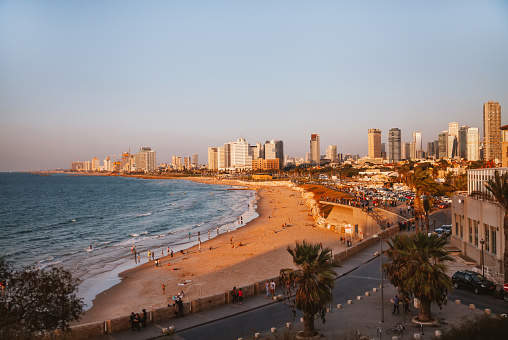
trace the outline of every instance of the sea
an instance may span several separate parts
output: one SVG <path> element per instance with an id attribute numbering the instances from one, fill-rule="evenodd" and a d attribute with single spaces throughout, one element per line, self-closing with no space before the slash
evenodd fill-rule
<path id="1" fill-rule="evenodd" d="M 78 295 L 83 298 L 87 309 L 91 307 L 93 298 L 101 292 L 120 282 L 119 273 L 148 262 L 148 251 L 154 252 L 156 258 L 167 254 L 168 247 L 175 252 L 185 249 L 223 233 L 237 229 L 258 216 L 256 212 L 256 192 L 249 190 L 230 190 L 242 188 L 223 185 L 214 185 L 176 179 L 144 179 L 115 176 L 86 176 L 71 174 L 40 175 L 29 173 L 0 173 L 0 255 L 18 269 L 29 267 L 40 269 L 60 266 L 70 271 L 80 282 Z M 133 245 L 140 254 L 138 262 L 132 251 Z"/>

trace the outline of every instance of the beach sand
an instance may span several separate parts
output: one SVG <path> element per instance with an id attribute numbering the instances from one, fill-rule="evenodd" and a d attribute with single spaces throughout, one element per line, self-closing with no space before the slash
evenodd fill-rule
<path id="1" fill-rule="evenodd" d="M 292 190 L 286 186 L 265 187 L 258 190 L 257 210 L 259 217 L 235 231 L 222 234 L 208 241 L 207 235 L 202 235 L 201 251 L 195 246 L 187 250 L 185 254 L 175 253 L 173 258 L 167 256 L 162 259 L 162 267 L 156 267 L 153 261 L 121 273 L 122 282 L 96 296 L 93 302 L 93 307 L 86 312 L 79 324 L 105 320 L 128 315 L 133 311 L 140 312 L 143 308 L 148 309 L 163 307 L 172 302 L 172 296 L 183 290 L 186 301 L 219 293 L 266 279 L 277 276 L 281 268 L 292 268 L 293 264 L 287 246 L 304 240 L 330 247 L 334 253 L 344 249 L 340 242 L 340 234 L 313 226 L 314 222 L 309 208 L 298 191 Z M 205 183 L 238 185 L 238 183 L 223 181 L 203 181 Z M 165 295 L 161 288 L 165 284 Z M 232 238 L 234 247 L 230 244 Z"/>

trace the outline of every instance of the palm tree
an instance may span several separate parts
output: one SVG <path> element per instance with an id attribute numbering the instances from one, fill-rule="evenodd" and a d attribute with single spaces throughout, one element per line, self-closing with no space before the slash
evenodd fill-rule
<path id="1" fill-rule="evenodd" d="M 440 308 L 446 301 L 447 294 L 452 288 L 452 282 L 450 278 L 446 273 L 447 268 L 444 261 L 455 261 L 444 248 L 447 240 L 434 234 L 429 235 L 423 232 L 419 232 L 414 234 L 401 234 L 397 235 L 388 242 L 389 248 L 385 253 L 390 261 L 382 266 L 390 282 L 406 295 L 411 295 L 419 299 L 421 303 L 420 313 L 418 318 L 420 322 L 427 322 L 432 320 L 431 309 L 431 303 L 437 303 Z"/>
<path id="2" fill-rule="evenodd" d="M 332 270 L 335 265 L 332 258 L 331 249 L 327 248 L 322 249 L 319 244 L 311 244 L 304 241 L 300 244 L 297 240 L 295 247 L 288 246 L 287 250 L 292 256 L 297 269 L 285 269 L 281 271 L 281 275 L 285 276 L 289 284 L 296 284 L 297 288 L 294 302 L 297 309 L 303 312 L 304 329 L 302 335 L 306 337 L 315 335 L 314 321 L 315 315 L 319 313 L 323 316 L 326 304 L 330 302 L 332 298 L 332 289 L 334 284 L 334 280 L 337 274 Z"/>
<path id="3" fill-rule="evenodd" d="M 485 186 L 494 198 L 497 205 L 503 210 L 504 214 L 503 222 L 504 240 L 505 240 L 504 251 L 503 258 L 504 256 L 504 282 L 508 282 L 508 217 L 507 213 L 508 209 L 508 173 L 506 173 L 501 176 L 499 174 L 496 170 L 494 177 L 485 183 Z"/>
<path id="4" fill-rule="evenodd" d="M 415 167 L 414 172 L 408 176 L 407 181 L 407 185 L 411 187 L 415 193 L 415 207 L 416 217 L 422 216 L 424 218 L 426 226 L 426 231 L 429 232 L 429 220 L 430 204 L 429 207 L 424 206 L 424 201 L 423 203 L 421 199 L 421 195 L 425 195 L 430 196 L 436 194 L 439 190 L 438 184 L 435 181 L 431 176 L 428 171 L 424 170 L 420 167 Z"/>

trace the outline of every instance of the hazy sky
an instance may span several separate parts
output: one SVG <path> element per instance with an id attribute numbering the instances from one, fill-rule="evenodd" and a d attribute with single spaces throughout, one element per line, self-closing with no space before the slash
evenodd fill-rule
<path id="1" fill-rule="evenodd" d="M 256 0 L 208 1 L 0 0 L 0 171 L 69 168 L 72 161 L 100 158 L 147 146 L 157 151 L 157 162 L 169 162 L 172 155 L 183 156 L 199 153 L 200 163 L 206 163 L 206 149 L 243 137 L 252 144 L 272 139 L 283 139 L 285 155 L 304 156 L 309 150 L 310 133 L 320 133 L 322 155 L 328 144 L 336 144 L 339 152 L 367 155 L 367 129 L 380 128 L 384 143 L 390 127 L 402 129 L 402 142 L 409 142 L 413 131 L 422 131 L 424 147 L 452 122 L 482 128 L 482 105 L 488 100 L 498 101 L 508 115 L 508 1 L 338 1 Z"/>

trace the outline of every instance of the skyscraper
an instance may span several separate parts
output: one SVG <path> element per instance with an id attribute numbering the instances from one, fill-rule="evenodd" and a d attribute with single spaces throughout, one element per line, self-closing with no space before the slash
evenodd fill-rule
<path id="1" fill-rule="evenodd" d="M 393 128 L 389 130 L 388 137 L 388 153 L 389 161 L 392 162 L 397 162 L 401 160 L 401 130 L 397 128 Z"/>
<path id="2" fill-rule="evenodd" d="M 413 143 L 415 143 L 414 149 L 415 155 L 416 156 L 418 150 L 423 150 L 422 143 L 422 136 L 421 132 L 413 132 Z"/>
<path id="3" fill-rule="evenodd" d="M 447 131 L 443 131 L 443 132 L 439 134 L 438 141 L 439 146 L 438 151 L 438 157 L 440 158 L 444 158 L 448 156 L 447 154 L 448 140 L 448 133 Z"/>
<path id="4" fill-rule="evenodd" d="M 479 150 L 479 129 L 477 128 L 469 128 L 467 131 L 467 159 L 470 161 L 477 161 L 480 159 Z"/>
<path id="5" fill-rule="evenodd" d="M 381 130 L 372 128 L 368 130 L 368 157 L 371 158 L 381 158 Z"/>
<path id="6" fill-rule="evenodd" d="M 310 162 L 315 164 L 320 165 L 320 139 L 319 134 L 311 134 L 310 147 Z"/>
<path id="7" fill-rule="evenodd" d="M 139 152 L 135 155 L 135 163 L 136 171 L 153 172 L 156 168 L 156 154 L 154 150 L 153 149 L 152 151 L 150 147 L 142 147 Z"/>
<path id="8" fill-rule="evenodd" d="M 497 159 L 501 162 L 501 145 L 502 141 L 501 132 L 501 107 L 498 102 L 489 101 L 483 105 L 483 114 L 484 150 L 484 154 L 485 160 L 490 160 Z"/>
<path id="9" fill-rule="evenodd" d="M 453 158 L 458 155 L 458 151 L 457 149 L 458 145 L 459 131 L 459 123 L 457 122 L 451 122 L 449 123 L 448 138 L 448 156 L 449 158 Z M 452 138 L 449 136 L 453 136 Z"/>
<path id="10" fill-rule="evenodd" d="M 279 169 L 283 168 L 284 161 L 283 142 L 279 140 L 272 140 L 270 141 L 266 141 L 264 147 L 264 159 L 268 160 L 269 159 L 278 159 L 279 161 Z"/>
<path id="11" fill-rule="evenodd" d="M 461 158 L 467 158 L 467 135 L 469 127 L 467 126 L 463 126 L 459 128 L 458 137 L 458 145 L 457 149 L 458 153 L 457 155 Z"/>
<path id="12" fill-rule="evenodd" d="M 333 163 L 337 162 L 337 146 L 335 145 L 328 145 L 328 147 L 326 150 L 326 159 L 328 159 Z"/>
<path id="13" fill-rule="evenodd" d="M 192 164 L 197 167 L 199 165 L 198 162 L 198 155 L 199 154 L 196 153 L 192 154 Z"/>

